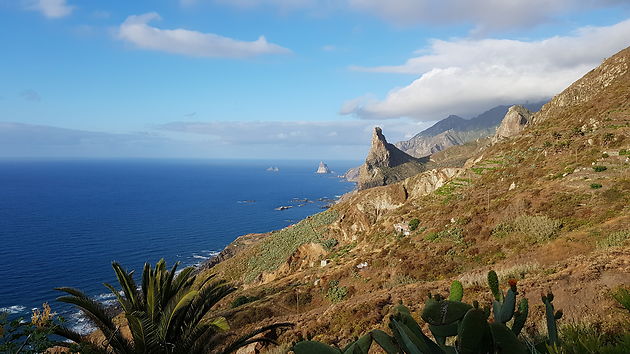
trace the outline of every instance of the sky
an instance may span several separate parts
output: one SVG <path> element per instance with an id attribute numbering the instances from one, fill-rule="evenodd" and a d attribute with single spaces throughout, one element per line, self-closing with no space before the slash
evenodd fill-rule
<path id="1" fill-rule="evenodd" d="M 0 0 L 0 158 L 112 158 L 135 157 L 168 158 L 343 159 L 362 160 L 367 152 L 373 126 L 381 126 L 390 142 L 406 139 L 451 114 L 471 118 L 499 104 L 513 104 L 549 99 L 614 53 L 630 45 L 630 1 L 624 0 L 163 0 Z"/>

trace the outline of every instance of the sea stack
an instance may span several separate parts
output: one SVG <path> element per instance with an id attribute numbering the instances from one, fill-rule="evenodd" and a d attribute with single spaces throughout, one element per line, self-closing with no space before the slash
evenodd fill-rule
<path id="1" fill-rule="evenodd" d="M 322 161 L 321 161 L 318 168 L 316 172 L 318 174 L 330 174 L 331 172 L 327 165 Z"/>

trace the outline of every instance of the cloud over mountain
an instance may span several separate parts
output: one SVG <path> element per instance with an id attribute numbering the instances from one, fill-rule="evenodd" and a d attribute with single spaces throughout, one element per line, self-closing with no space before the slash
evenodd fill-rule
<path id="1" fill-rule="evenodd" d="M 482 111 L 495 105 L 528 100 L 537 101 L 553 96 L 594 67 L 600 64 L 603 59 L 626 47 L 630 36 L 630 19 L 611 26 L 601 27 L 584 27 L 567 36 L 557 36 L 535 41 L 492 39 L 471 39 L 433 40 L 429 47 L 418 51 L 418 55 L 408 60 L 403 65 L 372 67 L 353 67 L 354 70 L 382 73 L 414 74 L 420 76 L 407 86 L 392 89 L 384 99 L 356 98 L 345 103 L 341 109 L 341 114 L 352 114 L 365 119 L 376 119 L 410 117 L 419 120 L 429 120 L 450 114 L 462 114 Z"/>

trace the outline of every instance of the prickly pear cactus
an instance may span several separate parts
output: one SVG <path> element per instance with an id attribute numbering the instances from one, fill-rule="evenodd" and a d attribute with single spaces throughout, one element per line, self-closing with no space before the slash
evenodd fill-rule
<path id="1" fill-rule="evenodd" d="M 514 321 L 512 326 L 512 330 L 515 335 L 518 336 L 523 328 L 526 322 L 528 315 L 529 309 L 528 305 L 528 301 L 526 298 L 522 298 L 519 303 L 518 308 L 514 315 Z"/>
<path id="2" fill-rule="evenodd" d="M 457 301 L 461 302 L 463 298 L 463 287 L 461 282 L 457 280 L 454 280 L 451 285 L 450 290 L 450 294 L 448 300 L 453 301 Z"/>
<path id="3" fill-rule="evenodd" d="M 559 342 L 557 329 L 557 325 L 556 321 L 562 317 L 562 311 L 560 310 L 554 313 L 553 299 L 554 299 L 553 293 L 550 292 L 546 295 L 542 295 L 542 300 L 545 305 L 546 322 L 547 324 L 549 343 L 551 345 L 559 345 Z"/>
<path id="4" fill-rule="evenodd" d="M 499 282 L 498 277 L 495 271 L 491 270 L 488 274 L 487 276 L 488 284 L 495 299 L 497 301 L 501 302 L 503 299 L 503 295 L 500 291 L 499 286 Z"/>

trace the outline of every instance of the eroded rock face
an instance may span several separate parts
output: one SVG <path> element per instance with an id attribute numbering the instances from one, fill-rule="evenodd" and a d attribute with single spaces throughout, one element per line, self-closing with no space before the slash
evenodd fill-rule
<path id="1" fill-rule="evenodd" d="M 399 183 L 357 192 L 348 199 L 345 204 L 351 207 L 344 212 L 343 217 L 330 228 L 337 231 L 345 241 L 353 241 L 361 234 L 369 232 L 372 226 L 378 223 L 384 215 L 391 211 L 401 207 L 410 199 L 420 198 L 433 192 L 464 171 L 464 169 L 456 168 L 446 168 L 426 171 L 415 175 Z"/>
<path id="2" fill-rule="evenodd" d="M 396 148 L 393 144 L 388 143 L 382 132 L 381 128 L 375 126 L 372 139 L 371 147 L 364 164 L 360 167 L 359 171 L 358 186 L 359 190 L 386 185 L 397 182 L 421 172 L 425 169 L 421 159 L 417 159 Z"/>
<path id="3" fill-rule="evenodd" d="M 518 134 L 529 124 L 533 115 L 529 110 L 519 105 L 511 106 L 497 129 L 492 141 L 493 144 L 503 139 L 505 139 Z"/>
<path id="4" fill-rule="evenodd" d="M 358 183 L 359 179 L 359 174 L 361 165 L 348 170 L 343 176 L 348 182 L 353 182 Z"/>

